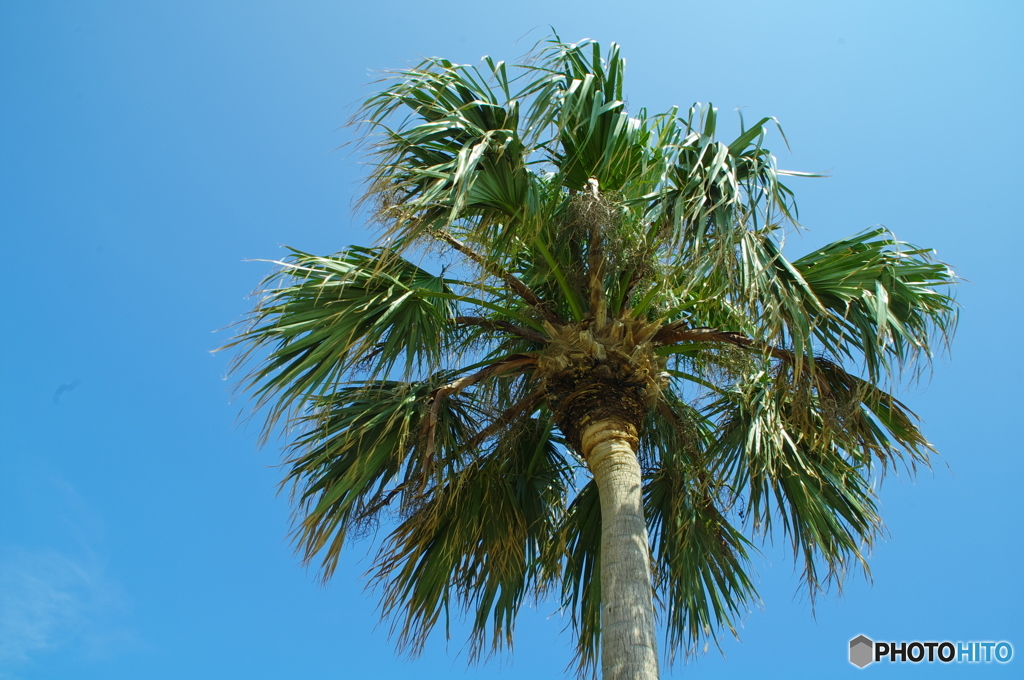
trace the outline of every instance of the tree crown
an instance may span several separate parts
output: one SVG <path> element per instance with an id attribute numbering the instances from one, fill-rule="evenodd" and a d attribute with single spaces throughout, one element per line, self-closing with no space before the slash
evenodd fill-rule
<path id="1" fill-rule="evenodd" d="M 352 247 L 327 258 L 291 250 L 233 344 L 241 347 L 234 367 L 267 415 L 267 433 L 283 418 L 291 425 L 286 478 L 296 501 L 295 540 L 301 555 L 330 575 L 348 538 L 389 526 L 370 576 L 383 587 L 382 607 L 406 648 L 415 651 L 452 607 L 470 613 L 474 655 L 510 644 L 517 609 L 527 600 L 552 595 L 568 610 L 577 635 L 581 668 L 592 667 L 600 637 L 600 516 L 595 486 L 587 479 L 578 441 L 580 423 L 604 407 L 636 427 L 657 594 L 670 649 L 688 651 L 737 620 L 756 593 L 748 575 L 750 549 L 778 527 L 789 539 L 811 594 L 858 563 L 881 529 L 871 478 L 901 460 L 911 469 L 932 451 L 911 411 L 885 390 L 904 371 L 919 371 L 950 338 L 956 325 L 952 271 L 929 252 L 899 241 L 884 229 L 869 230 L 790 261 L 782 252 L 782 236 L 798 217 L 791 191 L 765 142 L 774 119 L 763 118 L 729 142 L 717 141 L 718 115 L 711 105 L 656 114 L 627 111 L 623 93 L 624 62 L 617 45 L 567 44 L 553 38 L 516 66 L 485 58 L 478 68 L 434 58 L 392 75 L 361 109 L 372 144 L 367 200 L 384 232 L 377 247 Z M 451 265 L 436 275 L 415 262 L 438 251 Z"/>

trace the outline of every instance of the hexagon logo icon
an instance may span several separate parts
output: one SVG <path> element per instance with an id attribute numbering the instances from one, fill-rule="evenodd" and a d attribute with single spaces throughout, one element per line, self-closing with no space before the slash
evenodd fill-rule
<path id="1" fill-rule="evenodd" d="M 849 662 L 859 668 L 863 668 L 873 662 L 873 641 L 862 634 L 851 640 L 849 646 Z"/>

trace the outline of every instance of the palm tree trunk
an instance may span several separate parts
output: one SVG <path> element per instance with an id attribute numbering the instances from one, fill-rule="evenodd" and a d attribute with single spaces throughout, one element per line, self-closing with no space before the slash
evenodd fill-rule
<path id="1" fill-rule="evenodd" d="M 629 424 L 611 418 L 588 424 L 581 437 L 582 451 L 597 485 L 600 497 L 602 529 L 601 558 L 601 627 L 603 680 L 655 680 L 659 677 L 648 537 L 643 509 L 641 470 L 635 452 L 637 440 L 636 428 Z"/>

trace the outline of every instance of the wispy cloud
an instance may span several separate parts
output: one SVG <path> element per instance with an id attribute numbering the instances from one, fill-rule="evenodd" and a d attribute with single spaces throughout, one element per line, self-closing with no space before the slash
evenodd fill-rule
<path id="1" fill-rule="evenodd" d="M 0 552 L 0 664 L 5 665 L 29 660 L 46 653 L 65 650 L 87 657 L 106 656 L 133 641 L 133 633 L 122 624 L 128 609 L 128 603 L 120 587 L 104 574 L 103 568 L 93 560 L 77 560 L 56 551 L 34 551 L 7 549 Z"/>

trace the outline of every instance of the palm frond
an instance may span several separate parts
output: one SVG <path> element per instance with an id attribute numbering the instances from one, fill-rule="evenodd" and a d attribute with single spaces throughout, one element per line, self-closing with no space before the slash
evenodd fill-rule
<path id="1" fill-rule="evenodd" d="M 935 259 L 932 252 L 898 241 L 886 230 L 879 228 L 825 246 L 795 261 L 793 265 L 821 306 L 830 312 L 829 318 L 815 324 L 815 338 L 828 352 L 864 362 L 870 381 L 876 381 L 888 373 L 930 362 L 936 348 L 946 348 L 956 328 L 958 311 L 950 290 L 957 280 L 949 266 Z"/>
<path id="2" fill-rule="evenodd" d="M 246 349 L 238 356 L 232 370 L 240 370 L 250 358 L 265 350 L 267 354 L 243 380 L 242 386 L 253 393 L 258 408 L 270 404 L 267 430 L 288 412 L 297 413 L 320 396 L 329 393 L 352 372 L 363 368 L 370 379 L 391 373 L 398 364 L 405 375 L 428 374 L 439 368 L 445 353 L 449 322 L 453 312 L 451 285 L 458 282 L 433 275 L 387 250 L 353 247 L 335 257 L 320 257 L 293 250 L 291 256 L 281 264 L 282 268 L 264 282 L 264 296 L 249 317 L 247 326 L 228 347 L 242 344 Z"/>
<path id="3" fill-rule="evenodd" d="M 401 647 L 417 653 L 435 625 L 443 618 L 447 622 L 450 610 L 460 610 L 472 616 L 471 658 L 511 646 L 516 614 L 524 599 L 541 595 L 558 571 L 556 525 L 562 511 L 568 468 L 557 446 L 549 415 L 522 421 L 496 442 L 491 450 L 447 475 L 445 482 L 426 492 L 415 514 L 399 525 L 388 537 L 375 562 L 372 579 L 383 586 L 382 613 L 393 620 Z"/>
<path id="4" fill-rule="evenodd" d="M 296 508 L 295 544 L 305 563 L 320 555 L 322 576 L 325 580 L 332 575 L 349 532 L 363 535 L 376 526 L 389 511 L 397 516 L 418 504 L 426 489 L 437 484 L 439 478 L 465 464 L 464 443 L 476 429 L 481 414 L 470 399 L 455 397 L 443 400 L 431 409 L 430 395 L 450 376 L 441 374 L 428 381 L 410 383 L 389 380 L 336 387 L 330 396 L 320 397 L 298 424 L 303 433 L 290 445 L 294 455 L 284 463 L 288 471 L 282 486 L 291 486 Z M 424 430 L 428 418 L 432 418 L 437 435 L 431 439 L 429 455 Z"/>
<path id="5" fill-rule="evenodd" d="M 532 187 L 525 166 L 528 153 L 518 135 L 519 104 L 506 93 L 494 91 L 477 68 L 430 58 L 414 69 L 392 73 L 391 86 L 369 99 L 363 109 L 366 124 L 384 135 L 376 148 L 375 171 L 371 178 L 367 199 L 376 201 L 379 219 L 388 226 L 388 234 L 397 245 L 411 244 L 441 229 L 452 229 L 459 219 L 474 219 L 481 225 L 495 225 L 522 211 Z M 390 127 L 388 121 L 403 109 L 411 114 L 396 127 Z M 503 73 L 504 66 L 491 63 L 492 75 Z"/>
<path id="6" fill-rule="evenodd" d="M 823 587 L 832 582 L 840 586 L 847 571 L 858 564 L 867 572 L 865 553 L 882 529 L 871 482 L 874 463 L 886 464 L 888 456 L 898 456 L 905 450 L 922 460 L 929 447 L 899 403 L 877 390 L 867 394 L 855 388 L 863 384 L 832 366 L 833 379 L 826 388 L 788 392 L 774 387 L 776 376 L 766 373 L 710 405 L 708 413 L 720 423 L 711 452 L 716 476 L 726 480 L 738 498 L 746 498 L 744 512 L 756 535 L 769 536 L 775 521 L 781 521 L 783 531 L 792 541 L 795 556 L 803 562 L 803 580 L 812 597 Z M 890 430 L 872 417 L 875 408 L 881 410 L 889 422 L 900 421 Z M 822 562 L 827 570 L 824 576 L 818 574 Z"/>
<path id="7" fill-rule="evenodd" d="M 596 482 L 590 481 L 581 488 L 564 515 L 560 528 L 558 544 L 565 546 L 565 560 L 561 594 L 563 608 L 570 613 L 570 622 L 577 638 L 575 662 L 578 674 L 584 675 L 595 671 L 599 657 L 601 633 L 601 561 L 601 521 L 600 502 Z"/>

